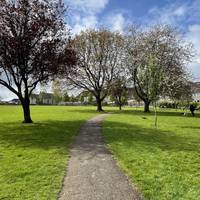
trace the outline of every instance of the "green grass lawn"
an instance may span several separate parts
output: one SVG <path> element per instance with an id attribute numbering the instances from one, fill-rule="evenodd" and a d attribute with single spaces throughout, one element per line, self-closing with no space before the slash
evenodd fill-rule
<path id="1" fill-rule="evenodd" d="M 95 107 L 64 107 L 34 106 L 31 108 L 32 114 L 32 118 L 35 123 L 30 125 L 22 124 L 22 111 L 20 106 L 0 106 L 0 200 L 55 200 L 61 187 L 62 181 L 66 168 L 66 164 L 68 156 L 68 150 L 74 136 L 78 131 L 82 123 L 96 114 Z"/>
<path id="2" fill-rule="evenodd" d="M 158 130 L 154 126 L 154 113 L 146 114 L 140 111 L 127 110 L 120 113 L 118 111 L 112 115 L 110 115 L 104 123 L 104 136 L 109 146 L 122 169 L 128 174 L 131 180 L 138 189 L 145 199 L 152 200 L 200 200 L 200 115 L 194 118 L 190 116 L 183 116 L 181 112 L 169 111 L 163 111 L 158 114 Z"/>

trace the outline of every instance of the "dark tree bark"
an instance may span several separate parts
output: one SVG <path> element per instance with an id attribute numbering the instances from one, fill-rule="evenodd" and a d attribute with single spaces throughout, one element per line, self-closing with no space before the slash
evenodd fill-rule
<path id="1" fill-rule="evenodd" d="M 118 100 L 119 108 L 120 112 L 122 110 L 122 106 L 123 104 L 121 100 L 121 96 L 119 96 Z"/>
<path id="2" fill-rule="evenodd" d="M 98 112 L 103 112 L 104 110 L 102 108 L 102 103 L 105 97 L 105 94 L 104 97 L 101 97 L 101 91 L 98 91 L 97 94 L 94 93 L 96 99 L 97 109 Z"/>
<path id="3" fill-rule="evenodd" d="M 147 99 L 145 102 L 144 100 L 144 112 L 150 112 L 150 107 L 149 109 L 150 105 L 150 103 Z"/>
<path id="4" fill-rule="evenodd" d="M 30 103 L 29 99 L 24 99 L 23 101 L 22 99 L 22 103 L 21 101 L 24 115 L 24 119 L 23 123 L 32 123 L 33 122 L 31 118 L 30 111 Z"/>
<path id="5" fill-rule="evenodd" d="M 96 97 L 97 109 L 98 112 L 103 112 L 104 110 L 102 108 L 102 99 L 100 97 Z"/>
<path id="6" fill-rule="evenodd" d="M 21 102 L 22 105 L 24 118 L 23 123 L 31 123 L 33 122 L 31 118 L 30 109 L 30 102 L 29 93 L 27 85 L 26 84 L 26 88 L 24 92 L 24 97 L 20 96 L 20 98 L 19 98 Z"/>

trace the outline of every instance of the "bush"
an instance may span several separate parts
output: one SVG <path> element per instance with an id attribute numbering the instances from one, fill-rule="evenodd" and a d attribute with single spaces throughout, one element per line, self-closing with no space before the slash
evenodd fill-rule
<path id="1" fill-rule="evenodd" d="M 163 102 L 159 102 L 158 105 L 160 108 L 170 108 L 175 109 L 179 108 L 180 109 L 185 108 L 185 107 L 190 105 L 192 104 L 196 107 L 200 107 L 200 102 L 191 102 L 183 101 L 185 102 L 181 101 L 174 102 L 168 101 L 161 101 Z"/>

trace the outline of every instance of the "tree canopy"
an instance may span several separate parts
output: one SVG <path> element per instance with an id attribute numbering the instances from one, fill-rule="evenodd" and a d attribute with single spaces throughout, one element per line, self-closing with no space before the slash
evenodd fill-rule
<path id="1" fill-rule="evenodd" d="M 73 69 L 69 74 L 67 71 L 66 77 L 67 81 L 74 86 L 80 89 L 86 90 L 90 92 L 95 96 L 97 104 L 97 110 L 102 112 L 102 102 L 108 94 L 110 88 L 114 79 L 119 73 L 122 68 L 123 62 L 122 62 L 124 51 L 124 41 L 123 37 L 119 33 L 111 32 L 107 30 L 86 30 L 88 31 L 83 31 L 79 34 L 75 36 L 71 43 L 73 49 L 76 53 L 78 61 Z"/>
<path id="2" fill-rule="evenodd" d="M 145 105 L 145 112 L 149 112 L 149 107 L 150 103 L 156 100 L 165 93 L 166 96 L 169 90 L 175 89 L 173 84 L 179 83 L 177 84 L 183 83 L 188 80 L 188 74 L 186 68 L 186 64 L 189 62 L 192 55 L 191 52 L 192 46 L 184 41 L 181 35 L 173 27 L 164 25 L 157 25 L 150 28 L 144 31 L 134 27 L 130 29 L 129 33 L 127 36 L 127 48 L 128 60 L 127 58 L 128 73 L 133 83 L 138 96 L 144 101 Z"/>
<path id="3" fill-rule="evenodd" d="M 33 91 L 39 83 L 47 82 L 50 78 L 59 72 L 60 67 L 64 65 L 70 67 L 75 61 L 74 53 L 67 47 L 68 39 L 68 32 L 65 25 L 63 17 L 66 13 L 66 9 L 64 5 L 61 1 L 31 0 L 17 0 L 13 1 L 9 0 L 2 0 L 0 3 L 0 84 L 4 86 L 17 95 L 21 102 L 24 112 L 24 123 L 32 123 L 29 106 L 30 102 L 29 98 Z"/>

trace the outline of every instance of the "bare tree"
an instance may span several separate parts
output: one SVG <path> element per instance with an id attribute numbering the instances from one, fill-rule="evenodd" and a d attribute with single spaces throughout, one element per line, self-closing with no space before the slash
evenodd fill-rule
<path id="1" fill-rule="evenodd" d="M 176 101 L 185 101 L 189 102 L 192 101 L 192 88 L 191 84 L 188 80 L 182 79 L 175 80 L 171 79 L 170 82 L 170 86 L 167 90 L 167 88 L 164 88 L 163 94 L 162 96 L 169 98 L 175 102 L 175 106 L 176 104 L 177 106 Z"/>
<path id="2" fill-rule="evenodd" d="M 191 52 L 192 46 L 184 41 L 181 36 L 176 30 L 169 26 L 161 25 L 157 26 L 153 26 L 145 31 L 142 31 L 136 28 L 131 28 L 129 33 L 127 37 L 127 41 L 128 59 L 127 57 L 128 65 L 128 71 L 131 76 L 132 81 L 134 82 L 134 86 L 138 96 L 143 100 L 145 105 L 144 110 L 145 112 L 149 112 L 149 106 L 152 102 L 157 100 L 161 96 L 164 91 L 169 90 L 172 85 L 171 80 L 178 80 L 187 79 L 187 72 L 185 66 L 189 62 L 192 55 Z"/>
<path id="3" fill-rule="evenodd" d="M 1 0 L 0 3 L 0 84 L 4 86 L 17 95 L 21 102 L 24 113 L 24 123 L 32 123 L 30 112 L 30 102 L 29 98 L 33 91 L 39 83 L 44 83 L 48 81 L 50 77 L 54 75 L 59 71 L 59 67 L 63 65 L 68 66 L 72 65 L 74 61 L 74 53 L 73 53 L 65 47 L 67 42 L 68 33 L 67 33 L 63 19 L 66 10 L 61 1 L 31 0 Z"/>
<path id="4" fill-rule="evenodd" d="M 127 102 L 127 97 L 128 93 L 126 85 L 126 81 L 125 77 L 117 77 L 114 81 L 110 90 L 111 97 L 114 99 L 115 103 L 119 106 L 119 110 L 122 110 L 122 106 Z"/>
<path id="5" fill-rule="evenodd" d="M 122 67 L 123 62 L 124 42 L 123 37 L 118 33 L 113 33 L 109 31 L 105 30 L 86 30 L 88 31 L 82 32 L 73 39 L 71 43 L 74 50 L 75 50 L 78 59 L 77 64 L 73 71 L 69 73 L 67 71 L 67 78 L 73 86 L 80 89 L 89 91 L 95 96 L 97 105 L 97 111 L 103 111 L 102 106 L 102 102 L 108 94 L 110 88 L 114 79 L 120 71 Z"/>

